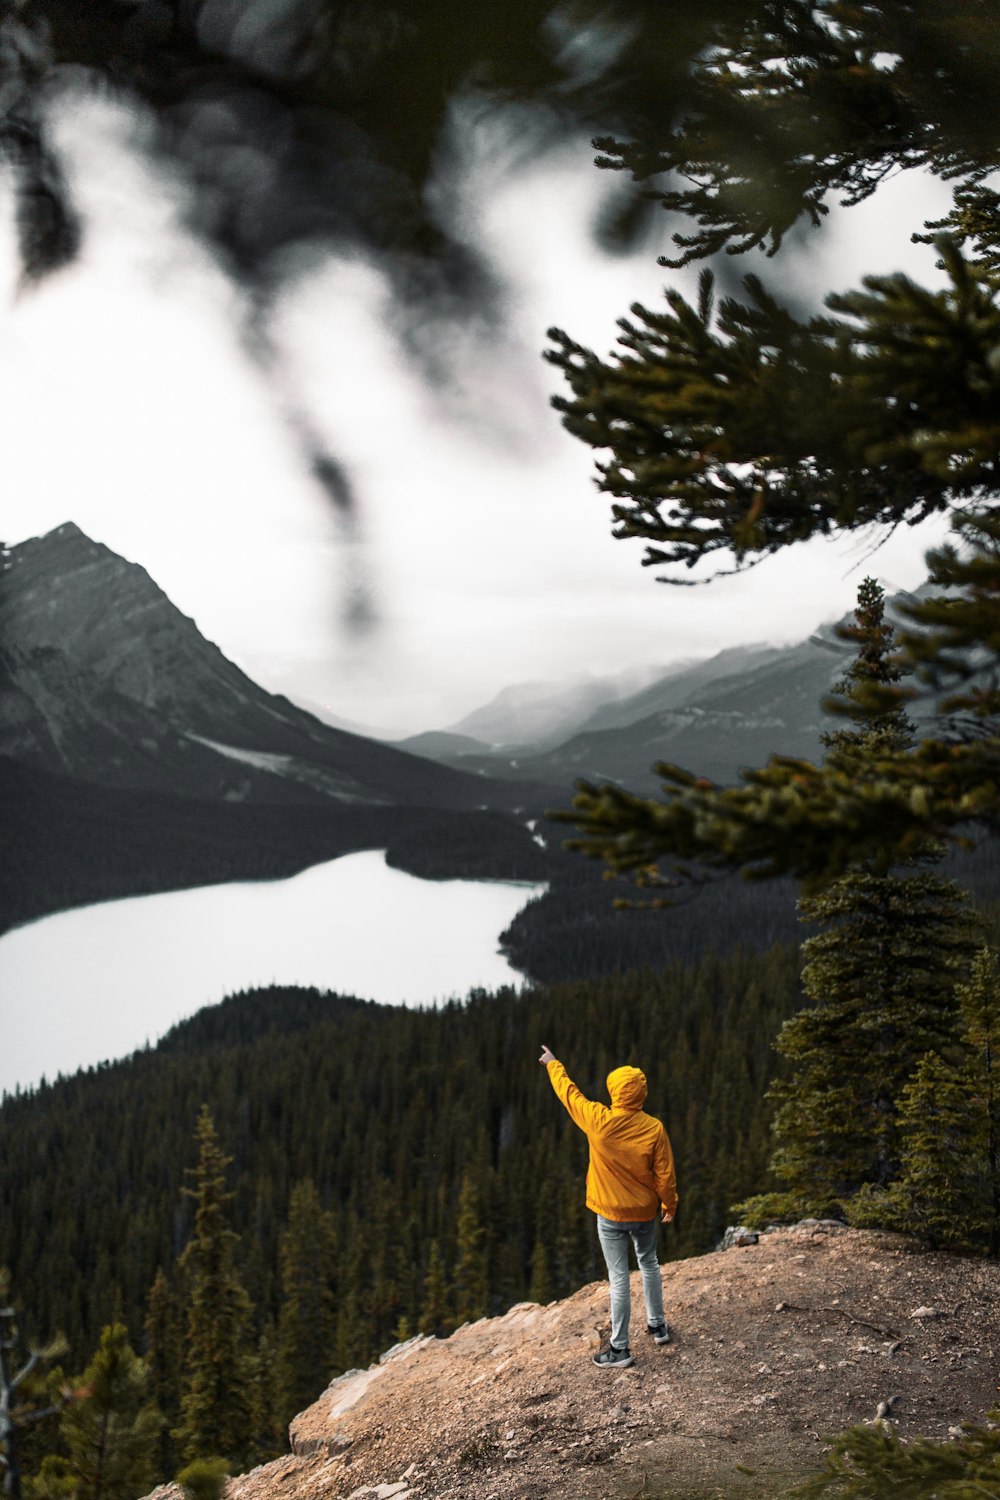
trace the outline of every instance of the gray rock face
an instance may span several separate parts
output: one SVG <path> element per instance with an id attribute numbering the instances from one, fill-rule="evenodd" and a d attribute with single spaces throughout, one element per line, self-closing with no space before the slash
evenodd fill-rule
<path id="1" fill-rule="evenodd" d="M 0 753 L 24 763 L 108 786 L 160 791 L 212 800 L 452 807 L 481 806 L 488 796 L 483 780 L 323 724 L 306 711 L 256 685 L 182 614 L 144 571 L 69 524 L 6 551 L 0 572 Z"/>

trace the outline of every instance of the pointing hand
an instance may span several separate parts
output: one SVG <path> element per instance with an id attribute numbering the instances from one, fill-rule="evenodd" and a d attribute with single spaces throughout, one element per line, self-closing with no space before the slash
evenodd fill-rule
<path id="1" fill-rule="evenodd" d="M 554 1055 L 546 1044 L 542 1044 L 541 1055 L 539 1059 L 540 1064 L 545 1065 L 549 1062 L 555 1060 Z"/>

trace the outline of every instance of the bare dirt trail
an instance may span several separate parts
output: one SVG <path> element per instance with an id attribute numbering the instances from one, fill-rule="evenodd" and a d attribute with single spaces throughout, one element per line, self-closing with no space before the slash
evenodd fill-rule
<path id="1" fill-rule="evenodd" d="M 598 1282 L 547 1308 L 523 1303 L 503 1316 L 468 1325 L 446 1340 L 419 1340 L 400 1346 L 370 1371 L 342 1377 L 292 1424 L 292 1454 L 228 1482 L 227 1500 L 307 1500 L 630 1500 L 635 1497 L 775 1496 L 821 1461 L 824 1436 L 885 1414 L 901 1435 L 943 1438 L 962 1420 L 981 1420 L 1000 1400 L 1000 1263 L 928 1252 L 902 1237 L 808 1222 L 760 1237 L 759 1243 L 669 1264 L 662 1273 L 673 1342 L 659 1348 L 645 1335 L 638 1276 L 633 1277 L 633 1368 L 601 1371 L 590 1362 L 607 1324 L 607 1285 Z"/>

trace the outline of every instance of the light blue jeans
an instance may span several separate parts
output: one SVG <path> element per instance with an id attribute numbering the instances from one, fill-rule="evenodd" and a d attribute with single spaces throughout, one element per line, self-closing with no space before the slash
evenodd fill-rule
<path id="1" fill-rule="evenodd" d="M 661 1274 L 656 1251 L 657 1220 L 620 1222 L 609 1220 L 597 1215 L 598 1236 L 607 1266 L 610 1287 L 611 1323 L 611 1344 L 618 1349 L 627 1348 L 631 1306 L 628 1249 L 630 1238 L 635 1249 L 637 1263 L 642 1276 L 642 1282 L 648 1326 L 654 1327 L 664 1322 Z"/>

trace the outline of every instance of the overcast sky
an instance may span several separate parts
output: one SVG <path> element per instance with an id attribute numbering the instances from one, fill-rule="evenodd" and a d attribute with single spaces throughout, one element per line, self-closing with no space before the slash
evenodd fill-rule
<path id="1" fill-rule="evenodd" d="M 585 139 L 523 169 L 517 162 L 518 122 L 455 128 L 441 209 L 491 264 L 504 292 L 504 317 L 494 325 L 453 324 L 441 334 L 449 380 L 436 383 L 400 343 L 386 282 L 377 265 L 324 254 L 288 281 L 269 329 L 279 361 L 268 379 L 247 352 L 241 295 L 183 229 L 184 188 L 147 162 L 134 121 L 118 106 L 79 102 L 63 108 L 59 131 L 87 232 L 82 257 L 33 291 L 18 291 L 9 199 L 0 232 L 0 407 L 4 414 L 3 540 L 16 542 L 69 520 L 145 568 L 210 639 L 266 685 L 312 699 L 353 721 L 400 733 L 445 726 L 514 681 L 562 680 L 707 654 L 740 640 L 794 640 L 847 610 L 866 571 L 904 588 L 922 581 L 924 550 L 943 530 L 903 531 L 866 561 L 871 539 L 812 544 L 704 589 L 669 589 L 640 566 L 642 544 L 611 540 L 608 501 L 593 489 L 591 451 L 565 433 L 547 403 L 561 379 L 539 356 L 553 323 L 604 353 L 632 300 L 656 305 L 667 277 L 690 288 L 695 280 L 655 266 L 662 242 L 625 258 L 604 257 L 592 244 L 589 228 L 614 178 L 593 168 Z M 942 208 L 943 189 L 909 174 L 765 268 L 774 285 L 795 293 L 851 286 L 865 273 L 901 268 L 933 281 L 932 251 L 909 244 L 911 227 Z M 359 502 L 357 524 L 348 532 L 309 472 L 295 431 L 303 416 L 347 465 Z"/>

